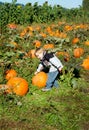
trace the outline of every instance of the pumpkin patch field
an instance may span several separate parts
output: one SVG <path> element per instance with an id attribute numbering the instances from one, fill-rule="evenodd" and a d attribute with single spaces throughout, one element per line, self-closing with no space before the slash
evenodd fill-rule
<path id="1" fill-rule="evenodd" d="M 34 6 L 28 4 L 27 4 L 22 11 L 22 6 L 15 6 L 15 3 L 12 2 L 12 5 L 7 4 L 0 6 L 0 10 L 2 10 L 8 14 L 6 8 L 7 6 L 12 8 L 13 17 L 9 16 L 7 20 L 2 14 L 0 33 L 0 130 L 89 130 L 89 24 L 89 20 L 88 16 L 84 17 L 85 16 L 83 11 L 80 7 L 80 9 L 71 10 L 70 8 L 70 13 L 66 14 L 62 12 L 56 15 L 56 11 L 60 8 L 55 6 L 53 9 L 55 9 L 55 14 L 51 13 L 49 17 L 44 13 L 45 9 L 52 9 L 46 2 L 42 7 L 35 4 Z M 35 52 L 36 48 L 40 48 L 41 47 L 49 52 L 53 52 L 62 62 L 64 66 L 61 74 L 58 78 L 59 86 L 58 88 L 52 88 L 50 91 L 44 92 L 41 89 L 45 87 L 47 79 L 47 70 L 44 70 L 36 75 L 34 75 L 39 63 L 39 59 L 35 56 Z M 29 13 L 29 18 L 25 11 L 30 7 L 30 11 L 34 7 L 34 10 L 38 9 L 37 7 L 42 10 L 43 8 L 43 18 L 38 10 L 38 18 L 37 16 L 37 12 L 34 12 L 34 15 Z M 23 12 L 24 18 L 14 14 L 20 12 L 24 11 Z M 81 17 L 77 14 L 75 18 L 73 12 L 81 11 Z M 65 10 L 60 6 L 61 11 Z M 68 14 L 71 16 L 68 19 Z M 13 10 L 18 11 L 14 12 Z"/>

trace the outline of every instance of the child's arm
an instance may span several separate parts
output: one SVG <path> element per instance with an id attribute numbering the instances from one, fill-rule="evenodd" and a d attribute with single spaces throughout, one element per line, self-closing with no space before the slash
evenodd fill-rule
<path id="1" fill-rule="evenodd" d="M 49 62 L 56 68 L 60 71 L 62 70 L 63 66 L 63 65 L 59 59 L 55 56 L 52 58 L 50 58 Z"/>
<path id="2" fill-rule="evenodd" d="M 40 63 L 35 73 L 34 74 L 36 75 L 38 73 L 43 69 L 43 65 Z"/>

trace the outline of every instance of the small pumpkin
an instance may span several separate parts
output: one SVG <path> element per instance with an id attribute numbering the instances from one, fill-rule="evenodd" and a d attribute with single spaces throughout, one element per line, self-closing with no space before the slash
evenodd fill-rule
<path id="1" fill-rule="evenodd" d="M 85 58 L 87 59 L 84 59 L 82 65 L 81 65 L 85 70 L 89 70 L 89 58 Z"/>
<path id="2" fill-rule="evenodd" d="M 73 29 L 72 26 L 68 25 L 67 24 L 64 28 L 65 31 L 71 31 Z"/>
<path id="3" fill-rule="evenodd" d="M 13 77 L 15 78 L 10 78 L 12 79 L 8 80 L 7 84 L 9 87 L 6 92 L 9 93 L 15 93 L 16 95 L 23 96 L 26 94 L 27 94 L 29 88 L 28 87 L 28 82 L 24 79 L 20 77 Z"/>
<path id="4" fill-rule="evenodd" d="M 11 29 L 16 29 L 17 27 L 18 26 L 14 23 L 11 23 L 6 26 Z"/>
<path id="5" fill-rule="evenodd" d="M 33 43 L 34 46 L 35 44 L 35 47 L 39 48 L 41 45 L 41 41 L 37 40 L 36 39 Z"/>
<path id="6" fill-rule="evenodd" d="M 63 56 L 64 57 L 64 61 L 69 61 L 70 57 L 69 53 L 65 51 L 58 51 L 58 53 L 57 51 L 55 55 L 58 56 Z"/>
<path id="7" fill-rule="evenodd" d="M 25 28 L 20 34 L 21 39 L 22 38 L 27 34 L 28 30 L 28 28 Z"/>
<path id="8" fill-rule="evenodd" d="M 32 82 L 33 85 L 39 87 L 37 88 L 42 88 L 46 86 L 47 76 L 48 75 L 44 72 L 41 72 L 37 73 L 34 77 L 33 75 Z"/>
<path id="9" fill-rule="evenodd" d="M 32 26 L 28 26 L 27 28 L 29 31 L 33 31 L 34 30 Z"/>
<path id="10" fill-rule="evenodd" d="M 41 32 L 40 35 L 44 38 L 48 37 L 47 36 L 46 33 Z"/>
<path id="11" fill-rule="evenodd" d="M 28 56 L 31 58 L 36 58 L 35 53 L 35 49 L 33 49 L 28 52 Z"/>
<path id="12" fill-rule="evenodd" d="M 52 49 L 55 47 L 53 43 L 48 43 L 50 44 L 45 44 L 43 47 L 45 50 Z"/>
<path id="13" fill-rule="evenodd" d="M 80 39 L 76 37 L 77 38 L 73 38 L 72 41 L 72 43 L 75 44 L 79 42 L 80 40 Z"/>
<path id="14" fill-rule="evenodd" d="M 12 69 L 8 70 L 5 72 L 5 79 L 8 80 L 11 78 L 18 76 L 17 75 L 17 74 L 16 70 Z"/>
<path id="15" fill-rule="evenodd" d="M 85 45 L 89 46 L 89 41 L 85 41 Z"/>
<path id="16" fill-rule="evenodd" d="M 73 53 L 75 58 L 77 58 L 81 57 L 84 53 L 84 49 L 82 48 L 78 48 L 74 49 L 74 52 Z"/>

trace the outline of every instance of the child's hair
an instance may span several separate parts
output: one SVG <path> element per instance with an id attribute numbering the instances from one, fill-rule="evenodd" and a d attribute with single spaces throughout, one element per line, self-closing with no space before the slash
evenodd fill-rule
<path id="1" fill-rule="evenodd" d="M 37 48 L 35 51 L 35 55 L 38 54 L 43 53 L 45 50 L 42 48 Z"/>

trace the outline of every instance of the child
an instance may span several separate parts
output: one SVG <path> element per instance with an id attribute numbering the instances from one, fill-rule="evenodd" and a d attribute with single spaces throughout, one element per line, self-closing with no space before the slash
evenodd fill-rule
<path id="1" fill-rule="evenodd" d="M 51 90 L 52 87 L 55 86 L 53 87 L 58 87 L 59 86 L 57 78 L 58 74 L 62 71 L 63 66 L 60 60 L 51 52 L 49 53 L 42 48 L 37 48 L 39 49 L 36 49 L 35 53 L 36 57 L 40 59 L 40 63 L 35 73 L 35 75 L 41 71 L 46 67 L 49 67 L 48 78 L 47 82 L 46 83 L 46 87 L 41 90 L 43 91 L 47 91 Z"/>

